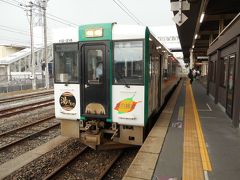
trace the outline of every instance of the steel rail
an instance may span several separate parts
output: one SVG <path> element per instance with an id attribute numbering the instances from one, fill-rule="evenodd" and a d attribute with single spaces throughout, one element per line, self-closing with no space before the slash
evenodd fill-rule
<path id="1" fill-rule="evenodd" d="M 41 130 L 30 134 L 24 137 L 17 140 L 13 141 L 10 143 L 0 147 L 0 151 L 4 150 L 6 148 L 22 141 L 28 138 L 36 135 L 48 130 L 57 126 L 61 124 L 59 123 L 55 123 L 57 124 L 53 124 L 53 125 Z"/>
<path id="2" fill-rule="evenodd" d="M 52 178 L 66 167 L 72 162 L 80 155 L 88 149 L 90 148 L 86 146 L 87 147 L 85 147 L 80 151 L 76 154 L 71 157 L 64 162 L 65 163 L 55 169 L 47 176 L 42 179 L 44 180 L 48 180 Z"/>
<path id="3" fill-rule="evenodd" d="M 44 178 L 42 179 L 47 180 L 54 178 L 59 172 L 64 171 L 64 167 L 65 168 L 71 164 L 77 157 L 88 149 L 90 148 L 86 146 L 85 148 L 78 153 L 72 156 L 72 157 L 65 161 L 65 163 L 59 167 L 57 167 L 54 171 Z M 103 178 L 105 176 L 112 166 L 117 160 L 121 155 L 123 151 L 122 149 L 121 151 L 117 152 L 111 160 L 111 162 L 106 165 L 104 170 L 100 173 L 98 177 L 95 178 L 98 180 L 99 180 Z"/>
<path id="4" fill-rule="evenodd" d="M 14 115 L 18 113 L 22 113 L 30 110 L 36 109 L 41 107 L 50 106 L 48 105 L 53 105 L 54 103 L 53 99 L 49 99 L 51 100 L 47 100 L 38 102 L 25 105 L 20 106 L 7 109 L 1 110 L 0 111 L 0 118 L 7 117 Z"/>
<path id="5" fill-rule="evenodd" d="M 103 179 L 103 178 L 107 173 L 113 165 L 118 159 L 122 154 L 123 152 L 123 150 L 120 151 L 115 154 L 115 156 L 110 163 L 109 162 L 105 169 L 96 179 L 96 180 L 100 180 Z"/>
<path id="6" fill-rule="evenodd" d="M 5 98 L 0 99 L 0 104 L 7 103 L 7 102 L 11 102 L 19 100 L 21 100 L 29 98 L 41 96 L 53 94 L 53 91 L 48 91 L 50 92 L 46 92 L 38 93 L 30 94 L 18 96 L 16 96 Z"/>
<path id="7" fill-rule="evenodd" d="M 39 123 L 46 121 L 55 117 L 54 115 L 52 116 L 50 116 L 43 119 L 41 119 L 32 123 L 26 124 L 22 126 L 12 129 L 8 131 L 6 131 L 2 133 L 0 133 L 0 138 L 3 136 L 8 135 L 6 134 L 12 133 L 19 130 L 23 129 L 27 127 L 32 126 Z"/>

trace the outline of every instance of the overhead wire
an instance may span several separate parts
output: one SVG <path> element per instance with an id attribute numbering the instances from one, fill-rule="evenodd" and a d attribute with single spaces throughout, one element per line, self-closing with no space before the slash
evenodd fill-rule
<path id="1" fill-rule="evenodd" d="M 1 40 L 15 43 L 17 42 L 18 43 L 29 44 L 30 42 L 31 41 L 26 41 L 18 39 L 13 39 L 13 40 L 2 38 L 1 39 Z"/>
<path id="2" fill-rule="evenodd" d="M 15 33 L 27 36 L 29 36 L 25 33 L 21 32 L 9 29 L 3 28 L 0 27 L 0 30 L 2 30 Z"/>
<path id="3" fill-rule="evenodd" d="M 51 16 L 60 20 L 63 21 L 67 22 L 72 25 L 77 26 L 79 26 L 77 24 L 73 23 L 62 18 L 56 16 L 49 13 L 46 14 L 49 16 Z"/>
<path id="4" fill-rule="evenodd" d="M 3 25 L 0 25 L 0 27 L 12 30 L 13 31 L 19 32 L 22 33 L 28 34 L 28 31 L 16 29 L 16 28 L 11 27 Z"/>
<path id="5" fill-rule="evenodd" d="M 128 9 L 126 5 L 121 2 L 121 0 L 117 0 L 129 13 L 130 14 L 142 25 L 144 25 L 144 23 L 140 20 Z"/>
<path id="6" fill-rule="evenodd" d="M 145 24 L 143 23 L 126 7 L 126 5 L 125 5 L 119 0 L 113 0 L 114 3 L 121 9 L 134 21 L 138 24 L 141 25 Z"/>
<path id="7" fill-rule="evenodd" d="M 68 26 L 72 26 L 75 27 L 79 25 L 76 24 L 66 20 L 53 15 L 48 13 L 45 14 L 47 14 L 47 18 L 57 22 Z M 10 2 L 9 2 L 5 0 L 0 0 L 2 2 L 16 7 L 20 8 L 24 10 L 27 10 L 27 8 L 23 6 L 24 5 L 20 2 L 15 0 L 11 0 L 17 3 L 19 4 L 17 4 Z M 40 13 L 34 12 L 33 13 L 34 15 L 38 14 Z M 50 17 L 51 16 L 53 17 Z"/>
<path id="8" fill-rule="evenodd" d="M 20 8 L 25 10 L 25 8 L 24 8 L 19 5 L 17 5 L 13 3 L 3 0 L 0 0 L 0 1 L 13 6 Z"/>
<path id="9" fill-rule="evenodd" d="M 29 37 L 29 32 L 27 31 L 16 29 L 15 28 L 3 25 L 0 25 L 0 30 L 7 31 L 8 32 L 15 33 Z M 43 37 L 37 36 L 33 36 L 37 38 L 41 38 Z"/>

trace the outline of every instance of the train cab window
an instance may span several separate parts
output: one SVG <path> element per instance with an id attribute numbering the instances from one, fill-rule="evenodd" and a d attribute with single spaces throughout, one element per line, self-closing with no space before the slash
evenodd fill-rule
<path id="1" fill-rule="evenodd" d="M 78 75 L 78 62 L 77 64 L 78 57 L 77 52 L 68 51 L 68 52 L 61 51 L 59 52 L 55 52 L 55 81 L 57 82 L 66 83 L 70 82 L 74 83 L 75 82 L 77 83 L 79 78 Z"/>
<path id="2" fill-rule="evenodd" d="M 87 53 L 87 65 L 88 63 L 87 69 L 88 67 L 87 74 L 87 78 L 88 84 L 102 84 L 103 82 L 103 51 L 98 49 L 93 49 L 95 50 L 88 50 Z"/>
<path id="3" fill-rule="evenodd" d="M 139 85 L 143 84 L 144 65 L 143 56 L 143 41 L 129 41 L 115 42 L 114 45 L 114 84 L 139 84 Z"/>

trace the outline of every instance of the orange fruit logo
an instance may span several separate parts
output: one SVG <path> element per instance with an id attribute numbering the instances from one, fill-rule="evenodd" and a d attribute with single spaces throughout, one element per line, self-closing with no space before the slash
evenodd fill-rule
<path id="1" fill-rule="evenodd" d="M 134 96 L 130 98 L 127 98 L 117 103 L 114 109 L 117 111 L 118 111 L 119 114 L 122 114 L 130 112 L 134 110 L 137 104 L 141 102 L 141 101 L 136 102 L 136 101 L 133 100 L 133 98 Z"/>

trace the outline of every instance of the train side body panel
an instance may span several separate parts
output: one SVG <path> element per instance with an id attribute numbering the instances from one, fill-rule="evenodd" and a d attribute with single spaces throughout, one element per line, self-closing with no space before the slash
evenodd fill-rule
<path id="1" fill-rule="evenodd" d="M 113 122 L 115 122 L 122 125 L 143 126 L 144 126 L 144 86 L 137 86 L 131 85 L 129 88 L 123 85 L 113 85 L 112 88 L 112 93 L 113 97 L 112 102 L 112 112 Z"/>

